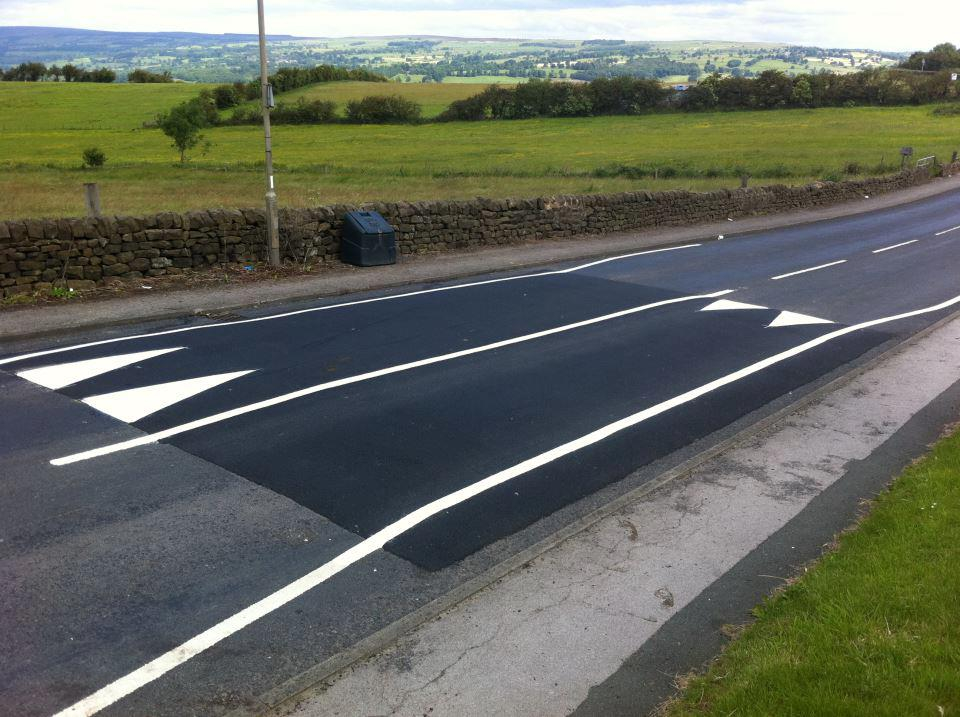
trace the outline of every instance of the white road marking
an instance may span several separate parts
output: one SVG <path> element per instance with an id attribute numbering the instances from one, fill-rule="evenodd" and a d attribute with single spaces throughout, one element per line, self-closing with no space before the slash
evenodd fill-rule
<path id="1" fill-rule="evenodd" d="M 933 236 L 941 236 L 948 233 L 958 230 L 960 230 L 960 225 L 958 225 L 958 226 L 947 229 L 937 233 Z"/>
<path id="2" fill-rule="evenodd" d="M 83 402 L 102 412 L 127 423 L 133 423 L 148 415 L 229 381 L 251 373 L 252 369 L 235 372 L 205 376 L 135 388 L 84 398 Z"/>
<path id="3" fill-rule="evenodd" d="M 790 311 L 782 311 L 768 326 L 768 328 L 798 325 L 827 324 L 832 324 L 836 322 L 820 318 Z"/>
<path id="4" fill-rule="evenodd" d="M 199 330 L 228 328 L 244 324 L 261 322 L 316 312 L 331 310 L 434 293 L 450 291 L 511 281 L 568 274 L 604 263 L 645 255 L 698 247 L 702 244 L 691 244 L 680 246 L 649 250 L 611 257 L 564 269 L 517 276 L 499 278 L 427 289 L 293 311 L 266 316 L 223 323 L 206 324 L 131 336 L 113 338 L 76 345 L 45 350 L 27 354 L 0 359 L 0 365 L 12 363 L 43 356 L 125 341 L 130 341 Z"/>
<path id="5" fill-rule="evenodd" d="M 17 375 L 25 379 L 50 389 L 59 389 L 102 374 L 142 361 L 164 354 L 183 349 L 184 347 L 171 348 L 104 357 L 42 367 L 21 371 Z"/>
<path id="6" fill-rule="evenodd" d="M 888 251 L 894 249 L 909 245 L 918 241 L 917 238 L 913 240 L 907 241 L 897 244 L 871 251 L 875 254 Z"/>
<path id="7" fill-rule="evenodd" d="M 367 556 L 383 548 L 386 544 L 430 518 L 494 487 L 598 442 L 656 416 L 835 339 L 864 329 L 910 317 L 942 310 L 960 303 L 960 295 L 940 304 L 893 316 L 869 321 L 836 330 L 769 357 L 660 403 L 602 427 L 588 434 L 533 457 L 425 505 L 382 529 L 323 565 L 248 607 L 58 713 L 53 717 L 88 717 L 109 706 L 254 622 L 278 609 Z"/>
<path id="8" fill-rule="evenodd" d="M 841 260 L 821 265 L 784 274 L 772 277 L 771 280 L 778 280 L 826 268 L 842 264 L 847 262 L 847 260 Z"/>
<path id="9" fill-rule="evenodd" d="M 721 299 L 701 309 L 701 311 L 741 310 L 762 310 L 768 308 L 763 306 L 754 305 L 725 299 Z"/>
<path id="10" fill-rule="evenodd" d="M 708 294 L 682 297 L 660 301 L 565 325 L 468 349 L 415 361 L 323 383 L 202 418 L 177 426 L 122 442 L 51 460 L 51 464 L 61 466 L 157 442 L 176 435 L 327 390 L 384 376 L 489 351 L 620 318 L 651 309 L 677 303 L 700 299 L 715 298 L 732 292 L 731 289 Z"/>

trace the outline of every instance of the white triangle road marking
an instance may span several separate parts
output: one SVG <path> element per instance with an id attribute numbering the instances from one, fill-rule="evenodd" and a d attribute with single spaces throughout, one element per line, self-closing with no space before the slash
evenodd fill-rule
<path id="1" fill-rule="evenodd" d="M 129 389 L 85 398 L 83 402 L 102 412 L 127 423 L 133 423 L 148 415 L 224 383 L 251 373 L 252 370 L 241 371 L 200 377 Z"/>
<path id="2" fill-rule="evenodd" d="M 170 348 L 110 356 L 30 369 L 16 373 L 20 377 L 53 390 L 59 389 L 99 375 L 142 361 L 171 352 L 180 350 L 185 347 Z"/>
<path id="3" fill-rule="evenodd" d="M 738 302 L 725 299 L 720 299 L 699 310 L 702 311 L 738 310 L 759 310 L 766 309 L 767 307 Z"/>
<path id="4" fill-rule="evenodd" d="M 828 324 L 833 324 L 833 321 L 789 311 L 783 311 L 767 326 L 770 328 L 797 325 Z"/>

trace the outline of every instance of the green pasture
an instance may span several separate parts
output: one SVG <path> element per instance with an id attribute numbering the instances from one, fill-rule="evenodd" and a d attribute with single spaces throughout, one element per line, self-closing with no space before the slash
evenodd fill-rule
<path id="1" fill-rule="evenodd" d="M 960 116 L 933 116 L 929 107 L 765 111 L 462 123 L 372 126 L 334 125 L 273 127 L 278 194 L 283 205 L 382 200 L 519 196 L 673 188 L 704 189 L 736 186 L 741 169 L 755 176 L 754 183 L 798 183 L 841 174 L 849 164 L 854 171 L 872 172 L 883 159 L 888 167 L 899 165 L 899 147 L 913 145 L 917 156 L 933 154 L 945 159 L 960 146 Z M 260 204 L 262 195 L 263 136 L 260 127 L 224 127 L 205 131 L 206 149 L 192 151 L 189 162 L 181 167 L 167 137 L 141 125 L 162 110 L 199 92 L 198 85 L 56 85 L 0 84 L 0 97 L 6 109 L 0 119 L 0 218 L 82 213 L 82 183 L 100 182 L 106 212 L 123 213 Z M 413 91 L 433 108 L 478 86 L 447 84 L 377 86 L 380 91 Z M 107 165 L 99 170 L 80 170 L 82 150 L 95 145 L 107 153 Z M 348 83 L 333 83 L 322 90 L 343 100 Z M 621 170 L 620 166 L 657 170 L 656 179 Z"/>
<path id="2" fill-rule="evenodd" d="M 213 86 L 185 83 L 152 84 L 44 83 L 18 83 L 0 82 L 0 137 L 5 137 L 10 133 L 101 131 L 134 129 L 176 104 L 196 96 L 204 88 Z M 14 155 L 0 153 L 0 161 L 16 159 Z"/>
<path id="3" fill-rule="evenodd" d="M 318 100 L 327 100 L 337 103 L 339 115 L 343 115 L 346 104 L 351 101 L 358 100 L 371 95 L 398 95 L 418 103 L 423 107 L 423 117 L 428 118 L 436 117 L 454 101 L 472 96 L 482 91 L 487 86 L 455 83 L 415 83 L 335 82 L 312 85 L 287 92 L 277 96 L 277 101 L 292 103 L 302 97 L 309 101 Z"/>

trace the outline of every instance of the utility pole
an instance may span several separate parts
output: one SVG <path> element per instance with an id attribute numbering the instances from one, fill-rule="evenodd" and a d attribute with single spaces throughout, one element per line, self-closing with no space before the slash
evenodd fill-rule
<path id="1" fill-rule="evenodd" d="M 267 240 L 269 263 L 273 266 L 280 266 L 277 198 L 275 188 L 273 169 L 270 115 L 270 110 L 273 106 L 273 95 L 272 88 L 269 83 L 264 14 L 264 0 L 258 0 L 259 42 L 261 77 L 261 97 L 265 142 L 266 206 Z"/>

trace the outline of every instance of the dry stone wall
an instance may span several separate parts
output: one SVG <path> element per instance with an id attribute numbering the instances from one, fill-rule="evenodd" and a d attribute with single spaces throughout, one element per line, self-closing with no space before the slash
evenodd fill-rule
<path id="1" fill-rule="evenodd" d="M 930 180 L 928 170 L 915 170 L 892 176 L 837 183 L 823 182 L 800 187 L 774 186 L 696 193 L 684 191 L 636 192 L 607 195 L 563 196 L 543 198 L 370 204 L 362 208 L 378 211 L 396 228 L 399 250 L 406 255 L 476 247 L 690 224 L 827 205 L 913 186 Z M 93 288 L 115 277 L 129 279 L 174 274 L 228 264 L 246 264 L 264 260 L 265 217 L 262 210 L 215 210 L 184 213 L 168 213 L 146 216 L 0 221 L 0 288 L 4 296 L 47 290 L 61 282 L 74 289 Z M 339 239 L 344 213 L 357 207 L 338 205 L 281 212 L 281 250 L 289 261 L 336 261 L 339 255 Z"/>

